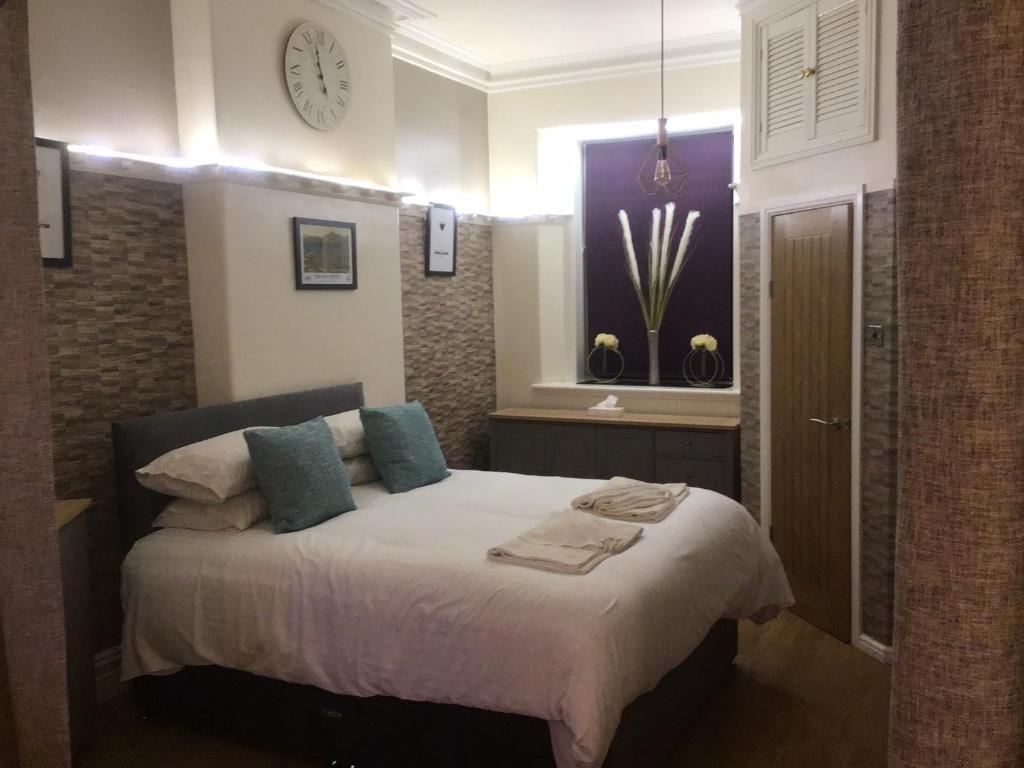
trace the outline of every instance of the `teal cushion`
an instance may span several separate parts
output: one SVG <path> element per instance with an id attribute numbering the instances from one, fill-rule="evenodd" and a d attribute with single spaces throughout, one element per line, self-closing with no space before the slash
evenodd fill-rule
<path id="1" fill-rule="evenodd" d="M 350 484 L 330 428 L 322 417 L 299 425 L 277 428 L 263 428 L 244 431 L 244 436 L 251 455 L 254 474 L 265 500 L 276 533 L 299 531 L 355 509 Z"/>
<path id="2" fill-rule="evenodd" d="M 370 452 L 386 487 L 392 493 L 403 492 L 443 480 L 450 475 L 433 427 L 425 410 L 418 401 L 406 405 L 377 408 L 360 408 L 360 414 Z"/>

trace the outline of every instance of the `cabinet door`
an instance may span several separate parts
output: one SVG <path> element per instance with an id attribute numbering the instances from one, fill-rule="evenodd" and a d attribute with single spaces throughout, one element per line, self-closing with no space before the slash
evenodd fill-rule
<path id="1" fill-rule="evenodd" d="M 615 427 L 599 429 L 600 437 L 599 441 L 600 451 L 599 471 L 602 478 L 609 478 L 619 476 L 647 482 L 654 482 L 654 434 L 653 430 Z"/>
<path id="2" fill-rule="evenodd" d="M 551 474 L 563 477 L 586 478 L 598 478 L 596 434 L 596 429 L 588 426 L 559 424 L 553 426 L 548 438 L 548 448 L 550 455 Z"/>
<path id="3" fill-rule="evenodd" d="M 551 475 L 548 459 L 548 434 L 553 430 L 547 425 L 535 424 L 527 422 L 511 422 L 495 420 L 491 422 L 491 470 L 534 475 Z"/>

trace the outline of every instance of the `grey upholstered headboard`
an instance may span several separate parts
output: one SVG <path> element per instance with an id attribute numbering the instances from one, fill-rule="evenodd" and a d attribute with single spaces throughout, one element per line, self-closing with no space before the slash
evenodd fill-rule
<path id="1" fill-rule="evenodd" d="M 125 554 L 137 540 L 152 532 L 151 523 L 170 499 L 145 488 L 135 480 L 134 472 L 170 450 L 232 431 L 254 426 L 284 426 L 360 407 L 364 404 L 362 383 L 354 383 L 312 390 L 205 407 L 116 422 L 112 425 L 117 497 Z"/>

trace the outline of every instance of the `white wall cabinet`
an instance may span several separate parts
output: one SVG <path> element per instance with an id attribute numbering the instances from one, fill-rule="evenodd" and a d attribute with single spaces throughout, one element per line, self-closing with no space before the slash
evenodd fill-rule
<path id="1" fill-rule="evenodd" d="M 877 0 L 804 0 L 759 4 L 746 14 L 745 23 L 751 25 L 753 84 L 749 114 L 754 116 L 752 168 L 762 167 L 826 151 L 875 140 L 875 108 Z"/>

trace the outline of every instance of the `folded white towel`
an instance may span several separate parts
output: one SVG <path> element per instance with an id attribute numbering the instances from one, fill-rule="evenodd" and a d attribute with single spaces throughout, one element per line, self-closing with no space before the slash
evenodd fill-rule
<path id="1" fill-rule="evenodd" d="M 688 486 L 684 484 L 652 484 L 621 477 L 615 477 L 594 491 L 572 500 L 572 508 L 612 519 L 654 523 L 659 522 L 669 515 L 688 494 Z"/>
<path id="2" fill-rule="evenodd" d="M 606 521 L 579 511 L 568 509 L 551 514 L 536 526 L 506 543 L 488 550 L 487 557 L 496 561 L 565 574 L 586 574 L 606 559 L 625 550 L 634 544 L 642 533 L 642 527 L 626 523 Z"/>

